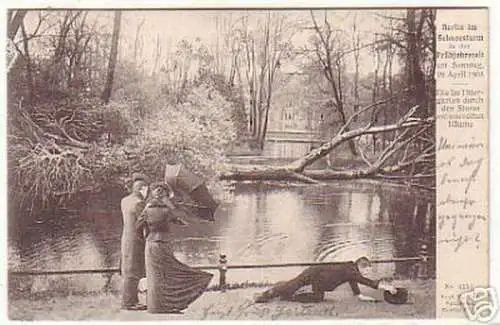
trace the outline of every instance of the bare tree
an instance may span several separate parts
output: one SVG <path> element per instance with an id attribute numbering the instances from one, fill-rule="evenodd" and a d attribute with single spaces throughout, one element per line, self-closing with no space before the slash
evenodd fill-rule
<path id="1" fill-rule="evenodd" d="M 114 14 L 114 18 L 112 39 L 112 43 L 109 61 L 106 83 L 102 96 L 105 103 L 108 103 L 110 99 L 112 90 L 114 75 L 117 58 L 118 52 L 118 46 L 120 30 L 121 20 L 121 10 L 116 10 Z"/>
<path id="2" fill-rule="evenodd" d="M 313 28 L 317 37 L 313 42 L 314 49 L 313 50 L 322 69 L 324 75 L 330 86 L 331 90 L 332 102 L 337 112 L 339 113 L 342 124 L 345 125 L 347 121 L 347 117 L 344 105 L 342 85 L 342 69 L 343 59 L 345 50 L 341 48 L 340 41 L 338 37 L 338 33 L 332 29 L 328 19 L 327 11 L 325 10 L 323 24 L 321 27 L 318 23 L 312 10 L 310 13 L 313 24 Z M 352 154 L 356 155 L 355 143 L 349 140 L 349 147 Z"/>
<path id="3" fill-rule="evenodd" d="M 27 10 L 16 10 L 15 13 L 11 10 L 9 10 L 8 13 L 8 22 L 7 35 L 9 39 L 13 40 L 18 32 L 19 29 L 27 13 Z"/>
<path id="4" fill-rule="evenodd" d="M 353 26 L 352 35 L 352 44 L 354 60 L 355 69 L 354 78 L 354 87 L 353 91 L 354 101 L 354 113 L 359 109 L 360 102 L 359 85 L 359 69 L 360 47 L 360 36 L 359 31 L 357 25 L 357 17 L 355 14 L 353 21 L 352 28 Z"/>
<path id="5" fill-rule="evenodd" d="M 293 34 L 293 31 L 286 20 L 285 16 L 267 11 L 263 23 L 262 29 L 250 30 L 249 26 L 248 15 L 242 19 L 241 33 L 241 37 L 243 45 L 242 55 L 246 89 L 246 96 L 248 99 L 249 123 L 249 133 L 258 144 L 261 150 L 263 149 L 268 123 L 269 113 L 272 103 L 272 95 L 277 75 L 281 65 L 281 61 L 291 48 L 290 40 Z"/>
<path id="6" fill-rule="evenodd" d="M 160 61 L 162 57 L 162 48 L 160 40 L 160 35 L 161 34 L 157 33 L 156 37 L 154 57 L 152 74 L 154 75 L 158 72 L 158 68 L 160 64 Z"/>
<path id="7" fill-rule="evenodd" d="M 28 90 L 28 98 L 27 100 L 30 105 L 35 95 L 34 82 L 33 77 L 33 73 L 32 62 L 30 54 L 29 47 L 28 38 L 25 26 L 23 21 L 23 23 L 21 23 L 21 29 L 23 38 L 23 42 L 24 56 L 26 63 L 27 80 Z"/>
<path id="8" fill-rule="evenodd" d="M 390 27 L 381 40 L 395 46 L 398 50 L 396 52 L 404 63 L 406 80 L 407 86 L 410 91 L 408 96 L 411 104 L 418 104 L 424 108 L 418 113 L 425 117 L 432 115 L 433 100 L 435 85 L 434 75 L 435 67 L 435 9 L 415 9 L 411 8 L 406 10 L 405 16 L 384 17 L 394 22 Z"/>
<path id="9" fill-rule="evenodd" d="M 232 88 L 235 86 L 238 74 L 241 76 L 240 65 L 240 56 L 242 49 L 241 31 L 238 31 L 239 25 L 245 17 L 240 17 L 240 19 L 233 19 L 231 12 L 226 16 L 215 16 L 216 34 L 216 38 L 213 52 L 214 62 L 214 67 L 213 71 L 216 75 L 224 77 L 224 79 L 229 87 Z"/>
<path id="10" fill-rule="evenodd" d="M 396 52 L 406 68 L 402 72 L 408 77 L 409 66 L 416 65 L 415 58 L 408 54 L 408 18 L 404 16 L 397 23 L 399 32 L 393 31 L 389 38 L 376 37 L 371 44 L 359 45 L 354 35 L 352 39 L 353 49 L 349 49 L 344 46 L 343 32 L 333 30 L 325 13 L 325 20 L 321 25 L 311 11 L 313 23 L 312 29 L 317 37 L 312 40 L 313 49 L 306 49 L 306 53 L 313 54 L 329 87 L 320 93 L 329 95 L 334 108 L 340 115 L 342 124 L 339 131 L 329 141 L 288 165 L 282 166 L 231 166 L 221 177 L 225 179 L 253 180 L 285 179 L 311 183 L 329 179 L 382 178 L 403 180 L 406 184 L 428 188 L 433 188 L 435 177 L 435 142 L 432 134 L 434 127 L 434 118 L 429 116 L 428 111 L 433 105 L 421 100 L 416 105 L 408 96 L 409 92 L 414 98 L 414 89 L 420 81 L 416 76 L 410 81 L 409 77 L 403 83 L 393 84 L 393 62 Z M 353 53 L 355 63 L 357 49 L 373 45 L 374 63 L 374 78 L 367 87 L 371 92 L 371 103 L 347 116 L 342 81 L 346 80 L 342 70 L 343 58 L 349 53 Z M 367 156 L 361 147 L 356 150 L 366 166 L 358 169 L 332 170 L 311 170 L 305 169 L 315 161 L 327 155 L 344 143 L 352 143 L 354 139 L 364 136 L 375 137 L 384 134 L 393 134 L 389 141 L 380 149 Z M 432 11 L 419 13 L 416 21 L 421 22 L 424 14 L 423 27 L 416 23 L 415 30 L 423 31 L 418 35 L 417 45 L 419 70 L 424 73 L 426 96 L 430 99 L 429 73 L 433 66 L 432 47 L 435 43 L 432 28 L 433 19 Z M 384 119 L 383 123 L 376 118 L 381 108 L 384 108 Z M 354 123 L 359 118 L 367 124 L 363 127 Z M 356 92 L 354 88 L 354 103 L 356 103 Z M 419 184 L 423 179 L 425 184 Z M 391 109 L 390 115 L 387 109 Z"/>
<path id="11" fill-rule="evenodd" d="M 373 51 L 374 61 L 375 66 L 373 74 L 372 95 L 372 102 L 376 102 L 378 98 L 379 94 L 379 87 L 380 80 L 379 76 L 381 61 L 381 52 L 378 44 L 375 42 L 372 47 Z M 372 146 L 373 152 L 375 155 L 377 148 L 377 135 L 373 133 L 372 138 Z M 372 111 L 371 119 L 374 123 L 378 123 L 378 111 Z"/>
<path id="12" fill-rule="evenodd" d="M 18 51 L 24 59 L 26 66 L 26 75 L 27 81 L 28 95 L 27 101 L 30 105 L 34 99 L 35 93 L 35 88 L 33 74 L 33 64 L 30 52 L 29 40 L 36 36 L 46 16 L 39 12 L 38 17 L 38 22 L 32 34 L 28 35 L 25 25 L 24 21 L 21 22 L 21 31 L 23 47 L 23 51 L 21 51 L 17 48 Z"/>
<path id="13" fill-rule="evenodd" d="M 142 56 L 143 44 L 143 40 L 141 36 L 141 32 L 143 25 L 144 27 L 145 19 L 142 19 L 138 25 L 136 29 L 136 31 L 134 43 L 134 63 L 137 67 L 139 66 L 138 61 L 140 56 Z"/>

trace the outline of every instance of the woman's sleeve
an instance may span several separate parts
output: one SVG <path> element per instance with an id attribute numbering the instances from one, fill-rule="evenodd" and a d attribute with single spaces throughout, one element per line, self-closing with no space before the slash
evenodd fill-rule
<path id="1" fill-rule="evenodd" d="M 185 211 L 184 211 L 179 207 L 169 200 L 165 203 L 168 209 L 168 214 L 169 222 L 177 224 L 185 224 L 185 222 L 183 219 L 186 215 Z"/>
<path id="2" fill-rule="evenodd" d="M 187 224 L 182 217 L 182 216 L 179 215 L 176 210 L 170 210 L 169 213 L 169 222 L 172 223 L 180 225 L 187 225 Z"/>

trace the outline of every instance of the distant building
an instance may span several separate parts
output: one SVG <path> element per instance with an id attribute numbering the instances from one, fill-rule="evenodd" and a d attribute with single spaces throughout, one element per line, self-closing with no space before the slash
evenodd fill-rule
<path id="1" fill-rule="evenodd" d="M 325 119 L 324 114 L 311 108 L 309 103 L 303 99 L 306 97 L 301 92 L 304 90 L 300 83 L 302 81 L 300 75 L 291 77 L 286 85 L 279 89 L 273 99 L 273 105 L 270 110 L 267 132 L 263 155 L 267 157 L 280 158 L 297 158 L 302 156 L 308 152 L 313 148 L 318 146 L 325 141 L 321 135 L 322 124 Z"/>

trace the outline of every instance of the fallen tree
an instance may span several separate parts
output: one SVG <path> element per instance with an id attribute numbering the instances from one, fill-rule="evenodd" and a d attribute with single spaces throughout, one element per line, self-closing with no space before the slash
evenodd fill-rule
<path id="1" fill-rule="evenodd" d="M 363 108 L 352 115 L 344 125 L 330 141 L 289 164 L 284 166 L 261 166 L 227 165 L 225 170 L 221 172 L 220 179 L 241 181 L 248 180 L 282 180 L 297 181 L 316 184 L 323 180 L 353 179 L 362 178 L 382 178 L 393 179 L 402 178 L 408 181 L 419 179 L 434 179 L 434 152 L 435 146 L 433 138 L 428 135 L 433 133 L 429 132 L 434 126 L 434 118 L 421 119 L 412 117 L 420 106 L 414 106 L 395 123 L 386 125 L 373 125 L 373 120 L 365 126 L 360 128 L 352 128 L 351 125 L 356 117 L 370 110 L 375 109 L 381 102 Z M 306 168 L 316 161 L 326 156 L 345 142 L 362 136 L 393 131 L 396 135 L 386 148 L 370 161 L 362 150 L 358 149 L 365 164 L 363 168 L 336 170 L 331 169 L 323 170 L 307 170 Z"/>
<path id="2" fill-rule="evenodd" d="M 135 101 L 113 101 L 105 106 L 98 97 L 77 96 L 25 105 L 21 99 L 16 103 L 10 101 L 9 114 L 8 155 L 9 199 L 14 213 L 38 214 L 65 206 L 71 207 L 90 193 L 126 188 L 131 174 L 138 170 L 156 180 L 163 178 L 165 162 L 181 163 L 191 170 L 211 180 L 216 180 L 214 167 L 219 166 L 225 148 L 234 139 L 235 129 L 231 120 L 224 118 L 231 115 L 232 105 L 207 82 L 192 88 L 181 104 L 159 103 L 156 112 L 141 118 Z"/>

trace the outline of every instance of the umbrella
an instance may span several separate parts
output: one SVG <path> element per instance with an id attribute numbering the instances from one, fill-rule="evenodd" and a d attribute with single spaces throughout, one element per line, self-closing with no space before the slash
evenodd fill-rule
<path id="1" fill-rule="evenodd" d="M 169 185 L 175 194 L 173 200 L 174 204 L 182 205 L 184 209 L 189 209 L 194 214 L 203 219 L 211 221 L 215 221 L 214 214 L 219 204 L 213 197 L 206 186 L 205 181 L 199 176 L 195 174 L 180 164 L 173 165 L 167 164 L 165 171 L 165 183 Z"/>

